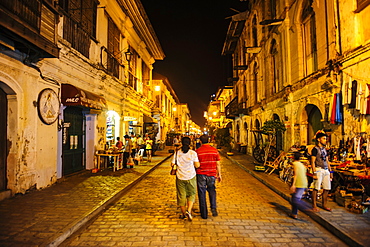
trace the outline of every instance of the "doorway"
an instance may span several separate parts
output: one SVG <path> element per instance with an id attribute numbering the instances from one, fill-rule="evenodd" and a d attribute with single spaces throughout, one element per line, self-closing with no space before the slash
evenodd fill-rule
<path id="1" fill-rule="evenodd" d="M 2 117 L 1 116 L 0 125 L 0 191 L 3 191 L 7 189 L 7 176 L 6 172 L 7 168 L 7 118 L 8 113 L 7 108 L 8 108 L 7 95 L 0 87 L 0 113 Z"/>
<path id="2" fill-rule="evenodd" d="M 323 129 L 323 124 L 321 120 L 322 120 L 322 115 L 318 107 L 314 105 L 310 104 L 305 107 L 308 119 L 307 133 L 307 137 L 308 143 L 312 143 L 312 141 L 315 137 L 316 132 Z"/>
<path id="3" fill-rule="evenodd" d="M 85 150 L 85 131 L 84 124 L 85 126 L 84 116 L 82 112 L 84 110 L 81 108 L 69 106 L 65 108 L 64 113 L 63 141 L 62 156 L 62 176 L 67 175 L 79 171 L 83 170 L 85 167 L 85 162 L 84 158 Z"/>

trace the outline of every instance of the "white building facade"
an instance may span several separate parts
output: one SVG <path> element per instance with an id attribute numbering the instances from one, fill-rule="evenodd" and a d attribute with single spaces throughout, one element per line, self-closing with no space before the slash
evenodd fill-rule
<path id="1" fill-rule="evenodd" d="M 51 185 L 59 178 L 75 172 L 94 168 L 95 164 L 94 154 L 98 150 L 104 149 L 107 143 L 112 144 L 117 138 L 129 133 L 144 134 L 145 123 L 153 121 L 152 115 L 153 99 L 152 76 L 153 62 L 164 59 L 164 54 L 143 7 L 139 0 L 119 1 L 99 1 L 91 0 L 51 1 L 31 0 L 27 9 L 21 1 L 8 1 L 0 3 L 0 39 L 1 43 L 0 58 L 0 107 L 2 115 L 0 126 L 1 130 L 0 181 L 2 196 L 6 197 L 32 189 L 38 189 Z M 15 15 L 20 11 L 24 11 L 23 15 Z"/>

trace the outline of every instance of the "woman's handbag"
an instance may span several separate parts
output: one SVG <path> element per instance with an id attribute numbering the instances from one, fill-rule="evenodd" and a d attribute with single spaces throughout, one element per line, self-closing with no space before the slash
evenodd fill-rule
<path id="1" fill-rule="evenodd" d="M 177 169 L 177 151 L 175 154 L 175 162 L 174 166 L 172 166 L 170 173 L 170 175 L 176 175 Z"/>

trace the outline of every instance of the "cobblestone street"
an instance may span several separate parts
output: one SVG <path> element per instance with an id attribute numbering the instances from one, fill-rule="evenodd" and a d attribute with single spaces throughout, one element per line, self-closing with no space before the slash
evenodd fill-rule
<path id="1" fill-rule="evenodd" d="M 197 215 L 198 209 L 197 202 L 194 207 L 196 216 L 192 222 L 179 219 L 180 212 L 176 205 L 175 177 L 169 175 L 169 161 L 165 162 L 152 173 L 125 195 L 119 201 L 100 216 L 86 229 L 64 243 L 63 246 L 346 246 L 322 227 L 315 223 L 302 213 L 299 214 L 299 219 L 295 220 L 288 217 L 290 210 L 289 203 L 274 193 L 242 169 L 225 158 L 222 158 L 223 170 L 223 182 L 217 185 L 219 216 L 215 217 L 210 216 L 206 221 Z"/>

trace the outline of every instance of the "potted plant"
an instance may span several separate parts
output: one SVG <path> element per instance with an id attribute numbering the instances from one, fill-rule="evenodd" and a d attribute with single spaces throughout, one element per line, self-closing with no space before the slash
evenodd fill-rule
<path id="1" fill-rule="evenodd" d="M 222 147 L 224 147 L 226 150 L 228 155 L 233 155 L 232 150 L 232 145 L 233 137 L 230 135 L 229 128 L 220 128 L 215 131 L 215 138 L 217 146 Z"/>

